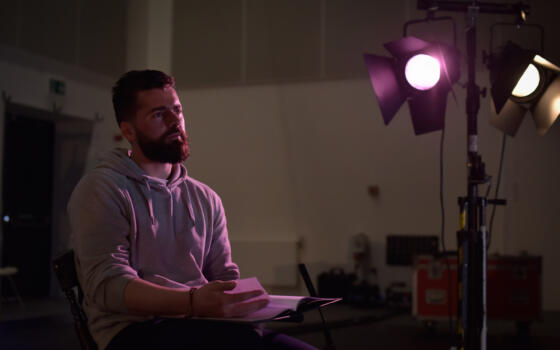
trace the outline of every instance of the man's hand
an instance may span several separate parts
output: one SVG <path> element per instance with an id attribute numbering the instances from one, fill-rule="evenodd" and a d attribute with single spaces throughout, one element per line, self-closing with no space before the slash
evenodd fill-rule
<path id="1" fill-rule="evenodd" d="M 225 282 L 221 281 L 213 281 L 203 286 L 192 295 L 193 299 L 191 303 L 194 310 L 190 310 L 193 316 L 213 317 L 242 317 L 265 307 L 269 302 L 268 298 L 260 298 L 256 300 L 250 300 L 263 294 L 263 290 L 256 290 L 238 293 L 223 293 L 236 287 L 236 282 L 232 281 Z"/>

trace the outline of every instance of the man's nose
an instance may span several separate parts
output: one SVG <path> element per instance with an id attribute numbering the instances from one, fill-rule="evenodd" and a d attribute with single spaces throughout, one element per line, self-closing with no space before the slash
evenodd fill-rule
<path id="1" fill-rule="evenodd" d="M 177 124 L 181 121 L 182 117 L 182 115 L 171 110 L 167 110 L 165 114 L 165 119 L 166 123 L 168 126 Z"/>

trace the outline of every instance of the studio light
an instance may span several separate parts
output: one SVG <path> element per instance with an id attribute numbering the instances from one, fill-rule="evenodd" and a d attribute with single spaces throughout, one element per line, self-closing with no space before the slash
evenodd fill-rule
<path id="1" fill-rule="evenodd" d="M 429 42 L 411 36 L 407 36 L 401 39 L 383 44 L 393 57 L 387 57 L 368 54 L 364 55 L 374 93 L 377 97 L 384 121 L 386 125 L 391 121 L 404 102 L 408 101 L 415 134 L 421 134 L 443 129 L 444 125 L 447 96 L 454 82 L 458 80 L 460 74 L 459 67 L 460 55 L 458 50 L 451 46 L 439 43 Z"/>
<path id="2" fill-rule="evenodd" d="M 560 114 L 560 68 L 538 55 L 535 51 L 523 49 L 509 41 L 503 50 L 492 56 L 489 64 L 492 99 L 490 109 L 490 124 L 511 136 L 515 136 L 526 112 L 531 111 L 538 135 L 544 135 L 549 129 Z"/>

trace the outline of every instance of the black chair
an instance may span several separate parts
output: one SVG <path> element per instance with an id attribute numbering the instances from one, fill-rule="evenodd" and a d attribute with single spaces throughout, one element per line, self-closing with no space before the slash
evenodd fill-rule
<path id="1" fill-rule="evenodd" d="M 53 269 L 57 277 L 60 286 L 70 304 L 71 311 L 74 319 L 75 329 L 79 339 L 82 350 L 97 350 L 97 345 L 91 335 L 87 326 L 87 317 L 82 307 L 83 293 L 78 280 L 74 259 L 74 250 L 69 250 L 53 260 Z"/>

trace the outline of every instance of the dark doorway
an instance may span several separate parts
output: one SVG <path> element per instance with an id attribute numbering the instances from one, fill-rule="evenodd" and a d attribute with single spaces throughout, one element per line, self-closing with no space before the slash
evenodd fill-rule
<path id="1" fill-rule="evenodd" d="M 3 210 L 2 217 L 2 266 L 16 266 L 19 271 L 14 280 L 22 297 L 39 297 L 51 295 L 55 291 L 51 266 L 53 256 L 68 248 L 69 241 L 69 227 L 67 220 L 65 207 L 72 190 L 82 175 L 85 167 L 91 137 L 92 125 L 90 121 L 14 104 L 7 104 L 5 111 L 4 159 L 2 189 Z M 12 291 L 5 282 L 2 287 L 2 295 L 11 296 Z"/>
<path id="2" fill-rule="evenodd" d="M 20 272 L 14 278 L 22 296 L 45 296 L 49 294 L 50 280 L 51 223 L 53 168 L 53 152 L 55 127 L 52 121 L 31 118 L 26 116 L 6 113 L 3 180 L 3 239 L 2 266 L 16 266 Z M 10 291 L 5 284 L 3 290 L 4 295 Z"/>

